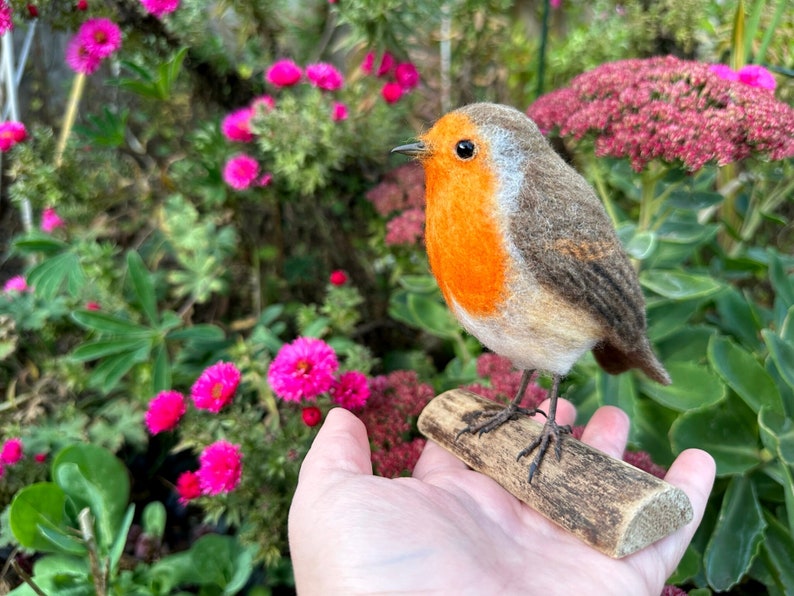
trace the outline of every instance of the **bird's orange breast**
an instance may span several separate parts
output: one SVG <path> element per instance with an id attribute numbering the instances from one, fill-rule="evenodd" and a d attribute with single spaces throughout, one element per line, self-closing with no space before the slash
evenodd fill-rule
<path id="1" fill-rule="evenodd" d="M 426 243 L 431 269 L 448 304 L 455 304 L 474 316 L 486 316 L 496 314 L 506 294 L 506 273 L 509 259 L 498 220 L 497 189 L 497 178 L 484 161 L 464 165 L 453 156 L 435 151 L 432 156 L 423 163 L 426 176 Z M 442 124 L 450 127 L 450 131 L 438 130 L 438 125 L 431 131 L 431 135 L 445 138 L 453 138 L 455 129 L 459 130 L 470 124 L 464 115 L 455 115 L 466 122 L 458 122 L 448 115 Z M 433 139 L 427 139 L 427 143 L 433 143 Z"/>

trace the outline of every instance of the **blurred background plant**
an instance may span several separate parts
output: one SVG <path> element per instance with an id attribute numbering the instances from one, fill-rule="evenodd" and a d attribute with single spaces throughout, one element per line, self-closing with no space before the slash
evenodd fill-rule
<path id="1" fill-rule="evenodd" d="M 602 404 L 620 405 L 632 418 L 629 461 L 668 465 L 684 447 L 705 447 L 718 461 L 718 479 L 702 528 L 670 582 L 699 594 L 714 592 L 787 594 L 794 591 L 794 291 L 792 230 L 792 86 L 794 29 L 783 0 L 633 3 L 481 0 L 409 4 L 378 0 L 327 2 L 160 0 L 28 2 L 0 1 L 5 115 L 0 134 L 4 178 L 0 200 L 0 388 L 0 510 L 1 589 L 34 594 L 24 577 L 48 591 L 65 572 L 75 593 L 291 593 L 285 518 L 302 458 L 330 406 L 350 407 L 369 427 L 375 473 L 391 477 L 409 473 L 424 444 L 415 427 L 416 416 L 435 393 L 462 385 L 498 400 L 514 392 L 518 374 L 465 334 L 447 311 L 427 266 L 423 248 L 423 181 L 421 167 L 388 158 L 388 149 L 409 139 L 449 108 L 480 99 L 527 108 L 559 149 L 595 185 L 637 267 L 647 295 L 650 334 L 675 383 L 666 389 L 631 374 L 611 378 L 587 356 L 566 380 L 565 395 L 577 404 L 581 424 Z M 703 121 L 706 108 L 719 111 L 734 153 L 720 153 Z M 698 145 L 663 151 L 676 121 L 682 141 L 698 138 Z"/>

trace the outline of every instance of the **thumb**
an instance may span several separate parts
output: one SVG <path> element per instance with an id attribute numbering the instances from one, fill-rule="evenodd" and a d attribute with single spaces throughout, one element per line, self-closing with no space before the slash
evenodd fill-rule
<path id="1" fill-rule="evenodd" d="M 345 472 L 368 475 L 372 475 L 371 452 L 366 429 L 362 421 L 349 411 L 343 408 L 334 408 L 328 414 L 301 466 L 299 482 L 319 482 L 331 472 Z"/>

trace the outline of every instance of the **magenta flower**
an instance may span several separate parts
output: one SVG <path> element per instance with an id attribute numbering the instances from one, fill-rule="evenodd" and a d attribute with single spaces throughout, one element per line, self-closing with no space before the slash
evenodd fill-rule
<path id="1" fill-rule="evenodd" d="M 150 433 L 154 435 L 164 431 L 169 431 L 174 429 L 186 411 L 186 405 L 184 396 L 181 393 L 171 390 L 159 392 L 150 402 L 145 417 L 145 423 Z"/>
<path id="2" fill-rule="evenodd" d="M 720 78 L 724 80 L 733 81 L 739 81 L 738 73 L 729 66 L 725 64 L 717 63 L 709 65 L 711 66 L 708 68 Z"/>
<path id="3" fill-rule="evenodd" d="M 398 83 L 393 81 L 385 83 L 381 91 L 381 94 L 384 100 L 389 104 L 393 104 L 400 100 L 404 92 L 403 87 Z"/>
<path id="4" fill-rule="evenodd" d="M 186 471 L 179 476 L 176 483 L 176 490 L 179 496 L 178 500 L 182 505 L 186 505 L 191 500 L 195 499 L 201 495 L 201 487 L 199 477 L 196 472 L 190 471 Z"/>
<path id="5" fill-rule="evenodd" d="M 393 56 L 390 52 L 386 51 L 383 55 L 378 69 L 376 73 L 378 77 L 384 77 L 390 74 L 393 69 L 395 64 L 395 60 Z"/>
<path id="6" fill-rule="evenodd" d="M 6 293 L 13 292 L 23 292 L 28 291 L 29 287 L 24 276 L 18 275 L 13 277 L 12 277 L 6 281 L 3 287 L 3 291 Z"/>
<path id="7" fill-rule="evenodd" d="M 109 56 L 115 52 L 120 48 L 122 40 L 121 29 L 112 21 L 106 18 L 92 18 L 84 22 L 78 31 L 77 36 L 81 41 L 87 52 L 101 60 Z"/>
<path id="8" fill-rule="evenodd" d="M 223 171 L 223 179 L 229 186 L 236 190 L 244 190 L 250 187 L 257 179 L 259 175 L 259 164 L 254 158 L 246 154 L 237 154 L 228 160 Z"/>
<path id="9" fill-rule="evenodd" d="M 42 214 L 40 227 L 43 232 L 50 233 L 56 229 L 65 225 L 64 221 L 57 213 L 54 208 L 48 207 L 43 210 Z"/>
<path id="10" fill-rule="evenodd" d="M 101 59 L 88 51 L 79 35 L 75 35 L 69 42 L 66 47 L 65 60 L 68 66 L 74 71 L 81 74 L 88 75 L 93 74 L 99 67 L 101 63 Z"/>
<path id="11" fill-rule="evenodd" d="M 374 65 L 375 53 L 373 52 L 368 52 L 365 56 L 362 62 L 360 67 L 361 71 L 368 75 L 372 73 L 372 70 Z"/>
<path id="12" fill-rule="evenodd" d="M 251 107 L 245 107 L 232 112 L 225 117 L 221 124 L 221 131 L 228 140 L 239 142 L 248 142 L 252 141 L 254 137 L 250 129 L 250 122 L 255 110 Z"/>
<path id="13" fill-rule="evenodd" d="M 341 374 L 330 390 L 330 395 L 333 402 L 347 409 L 355 409 L 363 407 L 369 398 L 370 394 L 370 389 L 366 377 L 363 373 L 356 371 L 349 371 Z"/>
<path id="14" fill-rule="evenodd" d="M 239 445 L 235 445 L 224 440 L 220 440 L 206 447 L 199 457 L 200 468 L 196 473 L 198 477 L 202 493 L 208 495 L 215 495 L 229 492 L 235 489 L 240 481 L 242 469 L 242 456 Z"/>
<path id="15" fill-rule="evenodd" d="M 737 75 L 739 81 L 749 86 L 774 91 L 776 87 L 776 81 L 773 75 L 763 66 L 750 64 L 743 67 L 738 71 Z"/>
<path id="16" fill-rule="evenodd" d="M 17 438 L 11 438 L 6 441 L 0 450 L 0 464 L 7 465 L 13 465 L 17 463 L 22 459 L 23 453 L 23 448 L 21 439 Z"/>
<path id="17" fill-rule="evenodd" d="M 174 12 L 179 6 L 181 0 L 140 0 L 145 10 L 160 20 L 164 15 Z"/>
<path id="18" fill-rule="evenodd" d="M 712 65 L 665 56 L 646 59 L 633 59 L 604 64 L 573 79 L 570 86 L 544 95 L 528 108 L 527 113 L 543 131 L 557 130 L 561 136 L 577 141 L 586 136 L 594 137 L 596 155 L 627 158 L 637 172 L 654 160 L 680 164 L 692 172 L 711 162 L 722 165 L 744 159 L 752 154 L 762 154 L 774 161 L 794 155 L 794 108 L 776 100 L 767 89 L 721 78 Z"/>
<path id="19" fill-rule="evenodd" d="M 269 367 L 268 374 L 268 382 L 277 396 L 286 401 L 299 402 L 303 400 L 313 400 L 320 394 L 329 390 L 334 382 L 334 374 L 338 368 L 338 361 L 334 350 L 325 342 L 319 339 L 300 337 L 281 348 Z"/>
<path id="20" fill-rule="evenodd" d="M 269 186 L 272 183 L 273 177 L 272 173 L 268 172 L 262 174 L 256 182 L 256 186 L 263 187 Z"/>
<path id="21" fill-rule="evenodd" d="M 405 90 L 410 90 L 415 88 L 418 86 L 420 77 L 418 71 L 413 63 L 407 62 L 409 63 L 404 63 L 398 64 L 395 70 L 395 78 L 398 84 Z"/>
<path id="22" fill-rule="evenodd" d="M 320 423 L 322 419 L 322 412 L 318 407 L 314 406 L 307 406 L 302 409 L 302 419 L 305 424 L 310 427 L 313 427 Z"/>
<path id="23" fill-rule="evenodd" d="M 317 63 L 306 66 L 306 75 L 312 85 L 323 90 L 332 91 L 340 89 L 344 83 L 343 75 L 333 66 L 327 63 Z"/>
<path id="24" fill-rule="evenodd" d="M 263 107 L 265 112 L 271 112 L 275 107 L 275 101 L 271 96 L 267 95 L 264 95 L 254 98 L 251 103 L 251 108 L 255 110 L 260 109 L 260 105 Z"/>
<path id="25" fill-rule="evenodd" d="M 0 123 L 0 152 L 6 152 L 18 143 L 24 140 L 27 136 L 26 128 L 23 123 L 15 121 L 7 121 Z"/>
<path id="26" fill-rule="evenodd" d="M 267 81 L 277 87 L 285 87 L 294 85 L 299 82 L 302 76 L 302 71 L 294 62 L 288 59 L 282 59 L 273 64 L 268 70 L 265 77 Z"/>
<path id="27" fill-rule="evenodd" d="M 221 361 L 205 369 L 191 388 L 191 396 L 197 408 L 209 410 L 210 412 L 217 413 L 225 406 L 230 403 L 239 384 L 241 376 L 240 372 L 234 364 Z"/>
<path id="28" fill-rule="evenodd" d="M 344 103 L 338 102 L 334 102 L 332 109 L 332 113 L 331 117 L 333 121 L 342 121 L 347 119 L 349 115 L 348 108 Z"/>
<path id="29" fill-rule="evenodd" d="M 0 0 L 0 36 L 13 29 L 13 21 L 12 17 L 13 11 L 11 7 L 6 0 Z"/>
<path id="30" fill-rule="evenodd" d="M 329 281 L 331 285 L 338 286 L 342 286 L 347 282 L 348 278 L 347 274 L 342 270 L 334 270 L 329 277 Z"/>

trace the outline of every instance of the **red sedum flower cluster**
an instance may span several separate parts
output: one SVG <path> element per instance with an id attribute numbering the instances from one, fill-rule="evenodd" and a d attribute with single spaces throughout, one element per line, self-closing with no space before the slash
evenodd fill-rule
<path id="1" fill-rule="evenodd" d="M 544 132 L 558 131 L 559 135 L 577 141 L 587 136 L 594 137 L 596 155 L 628 158 L 636 171 L 640 171 L 650 162 L 657 159 L 670 163 L 680 164 L 692 172 L 711 162 L 722 165 L 743 159 L 753 154 L 761 154 L 774 161 L 794 156 L 794 109 L 775 99 L 770 89 L 720 77 L 709 64 L 667 56 L 647 59 L 633 59 L 607 63 L 574 78 L 569 86 L 542 96 L 528 108 L 527 113 Z"/>

